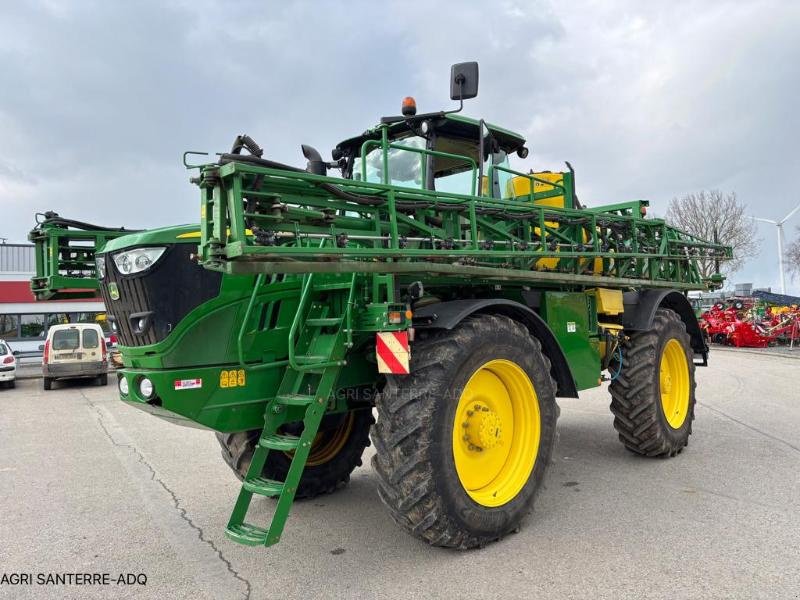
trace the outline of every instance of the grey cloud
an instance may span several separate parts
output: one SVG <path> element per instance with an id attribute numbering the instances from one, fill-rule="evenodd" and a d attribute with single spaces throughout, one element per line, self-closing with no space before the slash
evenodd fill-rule
<path id="1" fill-rule="evenodd" d="M 728 2 L 644 3 L 632 2 L 461 2 L 451 5 L 416 2 L 142 2 L 4 3 L 0 9 L 0 57 L 3 79 L 0 103 L 0 200 L 4 237 L 23 240 L 34 211 L 58 208 L 62 214 L 112 224 L 152 226 L 196 220 L 196 193 L 179 161 L 184 149 L 225 150 L 236 133 L 250 132 L 276 160 L 302 164 L 299 143 L 310 143 L 326 154 L 337 142 L 374 124 L 382 114 L 396 113 L 401 97 L 414 94 L 422 111 L 448 106 L 447 81 L 449 63 L 475 59 L 481 62 L 481 93 L 465 111 L 526 134 L 533 153 L 520 167 L 560 168 L 567 159 L 578 169 L 579 194 L 589 204 L 648 197 L 662 214 L 670 197 L 701 188 L 732 190 L 762 216 L 780 217 L 799 201 L 795 174 L 800 170 L 799 128 L 794 106 L 800 83 L 796 64 L 800 5 L 784 2 Z M 773 286 L 777 279 L 771 229 L 763 229 L 764 252 L 736 278 Z"/>

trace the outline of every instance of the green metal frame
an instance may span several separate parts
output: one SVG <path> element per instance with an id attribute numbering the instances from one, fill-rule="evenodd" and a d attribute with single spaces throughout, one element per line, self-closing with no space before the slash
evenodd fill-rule
<path id="1" fill-rule="evenodd" d="M 99 283 L 96 277 L 95 255 L 108 241 L 130 233 L 126 231 L 111 230 L 100 228 L 87 229 L 71 228 L 54 220 L 46 219 L 30 232 L 28 238 L 35 246 L 36 276 L 31 279 L 31 289 L 37 300 L 48 300 L 93 298 L 99 295 Z"/>
<path id="2" fill-rule="evenodd" d="M 596 285 L 613 288 L 664 287 L 684 290 L 713 288 L 718 282 L 702 279 L 694 259 L 702 255 L 723 259 L 731 258 L 731 248 L 696 238 L 669 226 L 664 220 L 644 218 L 642 208 L 648 203 L 639 201 L 589 209 L 554 208 L 534 203 L 555 195 L 553 190 L 530 194 L 528 201 L 455 194 L 261 167 L 241 162 L 203 166 L 200 184 L 202 192 L 201 255 L 204 266 L 229 273 L 323 272 L 442 273 L 467 279 L 479 277 L 492 281 L 515 281 L 531 285 Z M 471 157 L 391 144 L 385 134 L 380 140 L 367 140 L 362 146 L 360 160 L 364 163 L 367 149 L 380 146 L 383 156 L 383 182 L 389 181 L 388 153 L 391 148 L 462 160 L 477 171 Z M 551 185 L 557 184 L 501 167 L 493 167 Z M 264 243 L 253 232 L 268 232 L 272 243 Z M 347 196 L 334 195 L 324 184 L 335 186 Z M 355 202 L 347 197 L 367 198 L 375 205 Z M 543 266 L 542 259 L 558 259 L 551 268 Z"/>

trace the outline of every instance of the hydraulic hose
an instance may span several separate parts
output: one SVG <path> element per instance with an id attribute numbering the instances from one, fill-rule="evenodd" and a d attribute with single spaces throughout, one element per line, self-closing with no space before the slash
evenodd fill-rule
<path id="1" fill-rule="evenodd" d="M 218 161 L 220 165 L 232 162 L 242 162 L 256 165 L 271 169 L 284 170 L 292 172 L 305 173 L 306 171 L 302 169 L 253 155 L 243 155 L 231 152 L 222 154 Z M 364 205 L 375 206 L 379 206 L 386 203 L 385 199 L 369 196 L 365 196 L 353 194 L 346 192 L 331 184 L 313 182 L 319 187 L 339 198 L 348 201 Z M 236 143 L 233 148 L 237 148 Z"/>
<path id="2" fill-rule="evenodd" d="M 57 213 L 50 211 L 43 213 L 36 213 L 37 224 L 38 228 L 45 224 L 66 227 L 72 227 L 76 229 L 98 231 L 123 232 L 136 232 L 141 230 L 128 229 L 124 227 L 106 227 L 61 217 Z M 44 217 L 40 221 L 39 217 Z"/>
<path id="3" fill-rule="evenodd" d="M 242 162 L 272 169 L 288 171 L 298 173 L 307 173 L 306 170 L 267 159 L 262 158 L 263 151 L 259 145 L 247 135 L 239 135 L 235 140 L 231 152 L 222 154 L 217 163 L 221 165 L 232 162 Z M 365 206 L 384 206 L 387 202 L 384 198 L 350 193 L 343 190 L 336 185 L 320 182 L 311 182 L 337 198 Z M 413 211 L 423 208 L 435 208 L 441 211 L 464 212 L 467 207 L 456 205 L 441 205 L 436 203 L 408 202 L 401 202 L 395 204 L 397 209 L 405 211 Z M 248 155 L 240 154 L 242 149 L 246 149 L 251 153 Z"/>

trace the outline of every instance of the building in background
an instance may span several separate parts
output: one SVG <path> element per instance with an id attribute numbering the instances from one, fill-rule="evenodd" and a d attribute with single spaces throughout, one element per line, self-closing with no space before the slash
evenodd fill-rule
<path id="1" fill-rule="evenodd" d="M 57 323 L 98 322 L 105 328 L 105 308 L 102 300 L 36 301 L 30 290 L 30 279 L 35 273 L 35 263 L 34 246 L 29 244 L 0 244 L 0 339 L 4 339 L 13 351 L 19 351 L 23 357 L 40 355 L 49 326 Z"/>

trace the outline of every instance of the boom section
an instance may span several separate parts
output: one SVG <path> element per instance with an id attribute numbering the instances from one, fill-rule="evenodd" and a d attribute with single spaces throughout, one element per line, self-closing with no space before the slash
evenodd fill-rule
<path id="1" fill-rule="evenodd" d="M 31 279 L 31 290 L 37 300 L 58 300 L 88 298 L 93 298 L 99 296 L 99 284 L 97 273 L 96 253 L 101 250 L 109 240 L 135 232 L 121 228 L 112 228 L 99 226 L 64 218 L 55 213 L 49 212 L 41 215 L 35 228 L 29 233 L 28 238 L 35 246 L 36 275 Z"/>
<path id="2" fill-rule="evenodd" d="M 726 260 L 732 257 L 731 248 L 702 240 L 670 226 L 663 220 L 643 217 L 648 203 L 642 200 L 589 209 L 559 208 L 539 202 L 558 194 L 571 194 L 564 181 L 558 182 L 505 168 L 489 166 L 486 178 L 491 180 L 493 167 L 528 182 L 529 193 L 509 199 L 454 193 L 391 184 L 388 155 L 407 151 L 437 159 L 462 160 L 472 179 L 467 189 L 480 190 L 481 175 L 472 158 L 398 145 L 383 139 L 366 141 L 359 160 L 363 163 L 367 148 L 377 146 L 383 155 L 381 181 L 373 182 L 317 175 L 248 156 L 204 165 L 196 181 L 201 189 L 201 261 L 206 268 L 234 274 L 254 273 L 327 272 L 427 273 L 490 281 L 513 281 L 535 285 L 601 285 L 607 287 L 660 287 L 676 289 L 709 289 L 720 285 L 721 279 L 703 279 L 695 261 L 703 256 Z M 546 183 L 549 190 L 536 193 Z"/>

